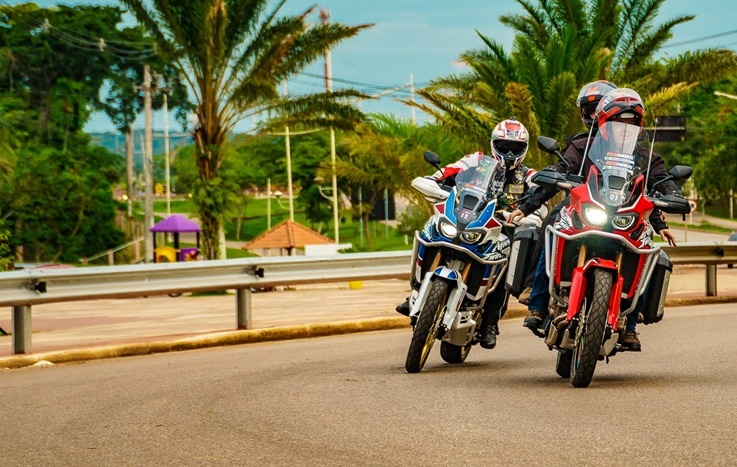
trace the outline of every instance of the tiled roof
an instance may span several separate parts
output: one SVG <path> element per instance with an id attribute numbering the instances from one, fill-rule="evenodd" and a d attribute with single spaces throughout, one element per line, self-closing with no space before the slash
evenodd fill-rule
<path id="1" fill-rule="evenodd" d="M 281 248 L 302 248 L 306 245 L 327 244 L 332 244 L 334 241 L 298 223 L 289 220 L 285 220 L 275 226 L 257 237 L 252 241 L 244 245 L 243 249 L 252 250 L 257 250 Z"/>

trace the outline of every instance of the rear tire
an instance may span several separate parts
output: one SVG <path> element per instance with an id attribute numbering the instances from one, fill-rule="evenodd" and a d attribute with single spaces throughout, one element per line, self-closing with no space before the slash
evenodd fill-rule
<path id="1" fill-rule="evenodd" d="M 420 312 L 416 323 L 414 327 L 413 334 L 406 360 L 405 368 L 408 373 L 416 373 L 421 371 L 425 363 L 436 338 L 439 325 L 443 316 L 448 296 L 449 284 L 443 280 L 436 279 L 430 285 L 430 289 L 427 298 Z"/>
<path id="2" fill-rule="evenodd" d="M 585 309 L 580 315 L 580 321 L 576 331 L 576 341 L 571 360 L 570 375 L 570 382 L 574 387 L 583 388 L 589 385 L 593 377 L 603 340 L 613 279 L 610 272 L 598 268 L 593 271 L 593 291 L 588 314 Z"/>
<path id="3" fill-rule="evenodd" d="M 466 359 L 471 350 L 472 344 L 470 343 L 465 346 L 460 346 L 448 343 L 449 342 L 441 342 L 440 353 L 441 356 L 444 361 L 450 364 L 454 364 L 463 363 Z"/>

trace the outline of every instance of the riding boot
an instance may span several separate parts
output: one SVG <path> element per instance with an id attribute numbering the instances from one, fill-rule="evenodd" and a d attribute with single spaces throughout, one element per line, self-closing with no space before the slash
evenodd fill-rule
<path id="1" fill-rule="evenodd" d="M 409 297 L 407 297 L 407 299 L 402 303 L 396 306 L 395 310 L 399 313 L 405 316 L 409 316 L 411 309 L 409 302 Z"/>
<path id="2" fill-rule="evenodd" d="M 490 319 L 483 318 L 481 326 L 481 338 L 480 343 L 481 347 L 487 349 L 491 349 L 495 348 L 497 341 L 497 336 L 499 333 L 497 322 L 495 322 Z"/>

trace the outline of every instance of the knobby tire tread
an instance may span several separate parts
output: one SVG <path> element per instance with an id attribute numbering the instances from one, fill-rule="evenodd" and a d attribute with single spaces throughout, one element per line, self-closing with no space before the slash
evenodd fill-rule
<path id="1" fill-rule="evenodd" d="M 597 268 L 594 272 L 594 288 L 590 308 L 586 318 L 585 343 L 579 366 L 576 369 L 576 353 L 580 344 L 577 341 L 572 360 L 570 382 L 575 387 L 581 388 L 588 387 L 593 377 L 603 339 L 613 279 L 610 272 Z"/>
<path id="2" fill-rule="evenodd" d="M 444 306 L 447 299 L 448 283 L 442 280 L 436 280 L 431 284 L 427 299 L 420 312 L 414 328 L 412 337 L 406 360 L 405 367 L 406 371 L 410 373 L 416 373 L 421 371 L 427 358 L 423 362 L 422 353 L 431 330 L 439 313 L 439 308 Z"/>

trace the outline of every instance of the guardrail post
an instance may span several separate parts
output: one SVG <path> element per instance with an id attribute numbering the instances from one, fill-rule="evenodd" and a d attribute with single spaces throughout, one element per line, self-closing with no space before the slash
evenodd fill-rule
<path id="1" fill-rule="evenodd" d="M 32 329 L 31 310 L 31 306 L 14 306 L 12 319 L 13 335 L 12 339 L 13 343 L 13 354 L 30 354 L 32 345 L 31 336 Z"/>
<path id="2" fill-rule="evenodd" d="M 251 302 L 251 291 L 249 287 L 245 289 L 237 289 L 236 292 L 237 320 L 237 329 L 252 329 Z"/>
<path id="3" fill-rule="evenodd" d="M 708 297 L 717 296 L 717 268 L 716 264 L 706 264 L 706 296 Z"/>

